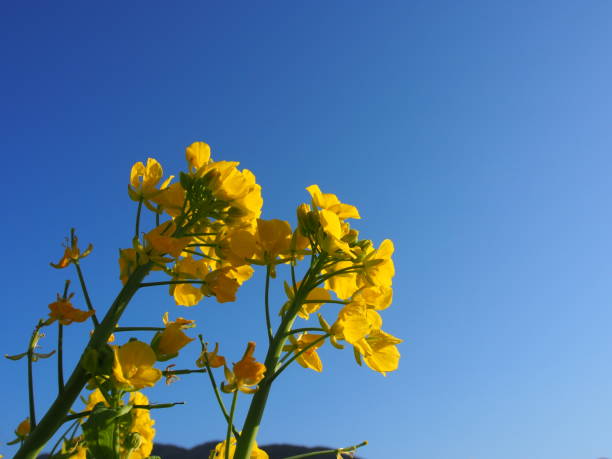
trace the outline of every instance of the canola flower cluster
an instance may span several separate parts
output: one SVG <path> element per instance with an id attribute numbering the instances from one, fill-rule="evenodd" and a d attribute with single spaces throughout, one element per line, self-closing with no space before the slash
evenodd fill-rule
<path id="1" fill-rule="evenodd" d="M 256 445 L 255 437 L 273 381 L 293 362 L 320 373 L 324 366 L 317 352 L 326 342 L 339 350 L 350 344 L 356 361 L 384 375 L 397 369 L 400 356 L 397 346 L 402 340 L 382 330 L 381 312 L 392 305 L 392 279 L 395 273 L 392 241 L 385 240 L 376 248 L 371 240 L 363 239 L 347 220 L 361 219 L 356 207 L 341 202 L 336 195 L 322 192 L 316 184 L 306 188 L 311 201 L 297 206 L 297 227 L 284 220 L 260 218 L 263 200 L 253 172 L 238 168 L 239 162 L 213 161 L 209 145 L 198 141 L 186 148 L 187 171 L 164 179 L 162 166 L 153 158 L 133 165 L 128 186 L 128 197 L 138 203 L 133 245 L 119 251 L 119 278 L 124 287 L 102 321 L 98 320 L 86 287 L 79 262 L 93 251 L 91 244 L 82 252 L 73 230 L 61 259 L 51 265 L 59 270 L 75 265 L 88 310 L 73 307 L 68 281 L 63 292 L 49 307 L 48 318 L 39 321 L 26 352 L 8 358 L 17 360 L 26 356 L 30 362 L 53 355 L 35 352 L 42 328 L 58 322 L 58 368 L 59 391 L 56 403 L 63 404 L 62 327 L 91 320 L 95 329 L 76 370 L 90 391 L 84 410 L 66 416 L 75 423 L 72 432 L 62 437 L 61 450 L 54 458 L 112 457 L 119 459 L 144 459 L 151 455 L 155 433 L 149 410 L 169 407 L 174 404 L 151 405 L 141 390 L 154 386 L 165 376 L 167 385 L 177 380 L 177 375 L 207 372 L 227 425 L 226 438 L 211 453 L 211 457 L 264 459 L 269 456 Z M 118 327 L 117 322 L 130 297 L 140 288 L 165 285 L 177 306 L 193 307 L 209 296 L 220 303 L 233 302 L 241 285 L 252 276 L 257 265 L 266 269 L 265 310 L 269 341 L 265 362 L 255 360 L 256 343 L 248 341 L 243 358 L 229 366 L 217 343 L 211 352 L 200 334 L 201 350 L 195 362 L 196 369 L 174 370 L 172 364 L 162 371 L 155 364 L 173 359 L 195 339 L 187 334 L 196 321 L 180 317 L 171 322 L 168 312 L 162 318 L 163 327 L 156 327 L 149 343 L 132 338 L 122 344 L 113 344 L 119 332 L 152 329 L 145 327 Z M 30 386 L 30 416 L 14 431 L 24 457 L 31 457 L 57 429 L 36 436 L 33 400 Z M 290 270 L 290 279 L 284 283 L 287 300 L 278 310 L 278 328 L 274 332 L 268 286 L 283 264 Z M 238 392 L 254 395 L 241 433 L 234 427 L 234 413 Z M 144 208 L 154 213 L 157 225 L 144 233 L 139 226 Z M 151 270 L 166 273 L 167 281 L 148 283 L 141 282 Z M 316 314 L 318 326 L 295 327 L 296 320 L 310 321 Z M 227 410 L 220 393 L 232 394 L 231 409 Z M 217 386 L 213 370 L 223 368 L 223 382 Z M 305 274 L 298 281 L 295 266 L 305 262 Z M 62 424 L 43 417 L 39 428 Z M 340 310 L 328 308 L 325 304 L 341 304 Z M 353 449 L 338 449 L 338 456 Z"/>

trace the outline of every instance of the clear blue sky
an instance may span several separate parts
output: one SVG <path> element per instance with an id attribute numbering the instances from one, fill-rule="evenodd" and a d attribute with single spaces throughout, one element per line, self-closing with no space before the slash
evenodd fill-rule
<path id="1" fill-rule="evenodd" d="M 295 206 L 309 198 L 304 188 L 313 182 L 359 208 L 363 219 L 356 227 L 377 243 L 387 237 L 395 240 L 395 304 L 384 313 L 385 330 L 404 339 L 400 369 L 386 378 L 354 363 L 351 351 L 324 350 L 322 375 L 295 367 L 276 385 L 259 441 L 344 446 L 368 439 L 371 444 L 360 454 L 367 459 L 568 459 L 612 456 L 612 177 L 611 2 L 601 1 L 452 1 L 173 2 L 4 2 L 0 10 L 0 148 L 3 166 L 4 216 L 1 224 L 4 324 L 0 339 L 2 353 L 22 352 L 35 319 L 42 316 L 68 274 L 48 267 L 61 256 L 60 244 L 71 226 L 76 226 L 83 243 L 93 242 L 96 250 L 83 265 L 96 308 L 104 311 L 118 290 L 117 248 L 129 246 L 135 207 L 125 193 L 131 165 L 153 154 L 171 174 L 184 167 L 183 147 L 197 139 L 211 143 L 215 159 L 236 160 L 255 172 L 264 194 L 264 217 L 294 220 Z M 157 325 L 164 310 L 195 319 L 210 341 L 220 340 L 230 361 L 238 359 L 247 339 L 263 343 L 262 272 L 241 290 L 238 303 L 221 305 L 209 300 L 190 310 L 179 309 L 163 291 L 139 293 L 121 325 Z M 223 425 L 204 377 L 194 376 L 148 392 L 154 402 L 186 400 L 187 405 L 156 413 L 159 441 L 189 446 L 223 436 Z M 25 362 L 2 361 L 1 442 L 9 441 L 16 424 L 27 415 Z M 39 414 L 55 392 L 54 361 L 36 364 Z M 74 362 L 83 326 L 67 328 L 69 368 Z M 191 367 L 198 351 L 193 344 L 177 364 Z M 48 336 L 43 349 L 53 348 L 54 336 Z M 0 453 L 9 456 L 16 450 L 1 446 Z"/>

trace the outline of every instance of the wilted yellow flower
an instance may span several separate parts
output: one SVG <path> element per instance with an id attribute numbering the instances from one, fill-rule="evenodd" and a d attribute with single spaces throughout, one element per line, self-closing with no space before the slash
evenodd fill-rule
<path id="1" fill-rule="evenodd" d="M 216 343 L 213 351 L 209 352 L 205 349 L 203 349 L 201 355 L 196 361 L 196 365 L 201 368 L 206 366 L 206 361 L 208 361 L 208 365 L 212 368 L 217 368 L 225 365 L 226 361 L 224 357 L 218 354 L 219 350 L 219 343 Z"/>
<path id="2" fill-rule="evenodd" d="M 67 267 L 72 263 L 84 258 L 90 254 L 93 249 L 92 244 L 89 244 L 85 251 L 82 254 L 78 246 L 78 238 L 76 237 L 75 230 L 71 229 L 70 241 L 70 245 L 68 245 L 68 240 L 66 241 L 64 254 L 57 264 L 50 263 L 51 266 L 57 269 L 61 269 Z"/>
<path id="3" fill-rule="evenodd" d="M 256 344 L 253 342 L 249 342 L 243 358 L 238 362 L 234 363 L 232 372 L 225 366 L 225 375 L 227 380 L 227 384 L 222 384 L 222 390 L 225 392 L 232 392 L 239 390 L 245 393 L 255 393 L 258 387 L 251 387 L 257 385 L 264 377 L 266 369 L 265 365 L 256 361 L 253 355 Z"/>
<path id="4" fill-rule="evenodd" d="M 156 354 L 150 346 L 140 341 L 134 340 L 120 346 L 113 346 L 114 356 L 113 375 L 117 383 L 127 390 L 134 390 L 153 386 L 162 377 L 162 372 L 152 366 L 156 361 Z"/>
<path id="5" fill-rule="evenodd" d="M 49 324 L 57 320 L 63 325 L 68 325 L 74 322 L 83 322 L 93 315 L 95 311 L 85 311 L 74 308 L 69 298 L 62 298 L 58 294 L 57 301 L 48 305 L 50 310 L 49 315 Z"/>

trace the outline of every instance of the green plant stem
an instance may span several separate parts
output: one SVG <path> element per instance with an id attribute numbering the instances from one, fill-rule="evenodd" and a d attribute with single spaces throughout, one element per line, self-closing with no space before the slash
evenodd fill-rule
<path id="1" fill-rule="evenodd" d="M 58 320 L 58 338 L 57 361 L 58 383 L 58 391 L 61 395 L 64 389 L 63 364 L 63 325 Z"/>
<path id="2" fill-rule="evenodd" d="M 236 389 L 233 394 L 232 399 L 230 410 L 228 425 L 226 437 L 225 450 L 225 459 L 230 459 L 230 444 L 232 431 L 233 421 L 238 393 L 238 390 Z"/>
<path id="3" fill-rule="evenodd" d="M 73 429 L 79 425 L 79 421 L 77 419 L 74 423 L 69 426 L 66 430 L 60 437 L 54 445 L 50 453 L 49 454 L 50 457 L 52 457 L 57 448 L 61 443 L 68 435 L 72 429 Z"/>
<path id="4" fill-rule="evenodd" d="M 266 265 L 266 269 L 265 292 L 264 297 L 265 295 L 265 314 L 267 331 L 269 343 L 272 343 L 273 337 L 272 327 L 271 323 L 269 303 L 269 290 L 271 269 L 270 265 Z"/>
<path id="5" fill-rule="evenodd" d="M 136 217 L 135 228 L 135 236 L 136 240 L 139 236 L 140 220 L 143 202 L 142 196 L 139 200 Z"/>
<path id="6" fill-rule="evenodd" d="M 309 331 L 318 332 L 325 332 L 325 330 L 321 328 L 313 327 L 307 327 L 303 328 L 299 328 L 291 330 L 285 335 L 288 336 L 298 333 L 309 332 Z"/>
<path id="7" fill-rule="evenodd" d="M 89 311 L 94 311 L 91 317 L 95 327 L 99 327 L 99 322 L 97 317 L 87 290 L 86 285 L 79 262 L 75 261 L 73 264 L 75 265 L 84 297 L 86 302 L 87 307 Z"/>
<path id="8" fill-rule="evenodd" d="M 142 283 L 141 282 L 140 287 L 145 287 L 160 286 L 166 285 L 189 284 L 203 284 L 206 282 L 199 280 L 177 280 L 175 281 L 166 281 L 152 282 Z"/>
<path id="9" fill-rule="evenodd" d="M 268 371 L 276 368 L 289 332 L 304 301 L 310 291 L 315 286 L 312 277 L 318 273 L 320 267 L 326 260 L 322 257 L 315 262 L 311 261 L 311 266 L 308 270 L 294 295 L 293 299 L 278 328 L 269 347 L 264 364 Z M 240 438 L 237 443 L 234 459 L 248 459 L 252 451 L 256 436 L 257 436 L 271 387 L 271 382 L 264 379 L 253 397 L 245 420 Z"/>
<path id="10" fill-rule="evenodd" d="M 326 300 L 320 299 L 322 300 L 318 300 L 314 299 L 316 300 L 304 300 L 303 304 L 311 304 L 326 303 L 341 304 L 345 305 L 350 303 L 350 301 L 337 300 L 333 300 L 329 299 L 330 300 Z"/>
<path id="11" fill-rule="evenodd" d="M 13 459 L 35 459 L 40 451 L 61 425 L 67 413 L 90 377 L 79 361 L 64 387 L 64 392 L 57 397 L 36 428 L 33 428 L 21 447 L 17 452 Z M 136 293 L 141 282 L 151 269 L 152 264 L 148 263 L 139 267 L 132 273 L 114 301 L 100 325 L 95 330 L 89 341 L 87 349 L 97 349 L 105 345 L 109 337 L 132 297 Z M 85 355 L 85 351 L 81 357 Z"/>
<path id="12" fill-rule="evenodd" d="M 284 458 L 285 459 L 298 459 L 320 455 L 325 454 L 334 454 L 351 453 L 355 451 L 359 448 L 365 446 L 369 442 L 365 441 L 362 443 L 348 447 L 313 452 L 296 455 Z"/>
<path id="13" fill-rule="evenodd" d="M 162 371 L 163 376 L 174 375 L 180 375 L 196 373 L 206 373 L 207 369 L 194 369 L 190 370 L 187 369 L 183 370 L 170 370 Z"/>
<path id="14" fill-rule="evenodd" d="M 28 390 L 29 406 L 30 428 L 35 430 L 36 426 L 35 403 L 34 398 L 33 375 L 32 362 L 33 364 L 33 348 L 31 345 L 28 351 L 27 357 L 28 365 Z M 35 333 L 39 332 L 36 329 Z"/>
<path id="15" fill-rule="evenodd" d="M 226 421 L 228 424 L 230 420 L 229 415 L 224 404 L 219 392 L 217 384 L 212 371 L 206 354 L 204 354 L 204 361 L 207 372 L 217 401 Z M 232 423 L 232 428 L 235 438 L 238 439 L 240 435 Z M 206 347 L 203 341 L 202 335 L 199 335 L 199 338 L 203 345 L 204 351 L 206 353 Z"/>

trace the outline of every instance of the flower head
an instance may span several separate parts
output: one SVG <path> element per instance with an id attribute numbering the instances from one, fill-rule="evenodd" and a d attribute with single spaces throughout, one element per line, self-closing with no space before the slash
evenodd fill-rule
<path id="1" fill-rule="evenodd" d="M 74 322 L 84 322 L 96 312 L 93 310 L 89 311 L 85 311 L 75 308 L 72 304 L 70 300 L 71 297 L 65 298 L 59 296 L 58 294 L 57 299 L 58 300 L 48 305 L 50 310 L 48 323 L 51 323 L 57 320 L 63 325 L 68 325 Z"/>
<path id="2" fill-rule="evenodd" d="M 120 346 L 113 346 L 114 355 L 113 374 L 115 381 L 126 390 L 135 390 L 153 386 L 163 376 L 161 371 L 152 367 L 156 360 L 156 354 L 150 346 L 140 341 L 134 340 Z"/>
<path id="3" fill-rule="evenodd" d="M 258 387 L 251 387 L 257 385 L 264 377 L 266 370 L 265 365 L 256 361 L 253 355 L 256 344 L 253 342 L 249 342 L 243 358 L 238 362 L 234 363 L 232 372 L 225 366 L 225 373 L 228 383 L 221 386 L 224 392 L 232 392 L 239 390 L 245 393 L 255 393 Z"/>

